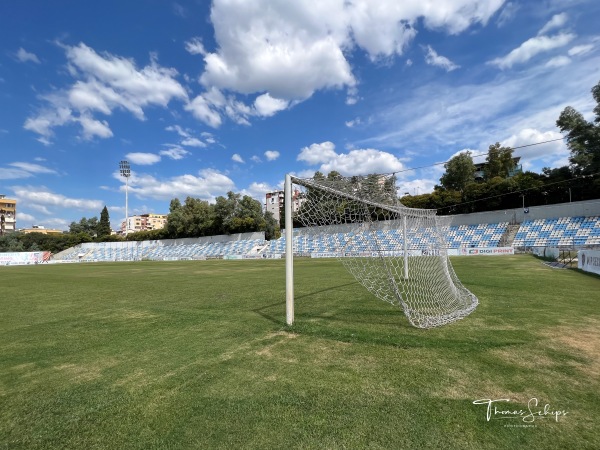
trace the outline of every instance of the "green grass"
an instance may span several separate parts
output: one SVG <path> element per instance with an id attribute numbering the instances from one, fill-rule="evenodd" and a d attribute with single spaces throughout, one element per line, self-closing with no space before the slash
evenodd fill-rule
<path id="1" fill-rule="evenodd" d="M 593 449 L 600 441 L 600 278 L 573 271 L 551 269 L 529 256 L 453 258 L 453 263 L 461 280 L 481 301 L 476 311 L 465 319 L 445 327 L 423 331 L 410 326 L 400 310 L 374 298 L 347 274 L 340 263 L 330 260 L 297 260 L 296 265 L 296 324 L 285 327 L 284 261 L 225 261 L 117 263 L 0 267 L 0 449 L 79 448 L 83 449 L 244 448 L 373 448 L 448 448 L 465 449 L 500 448 Z M 519 419 L 486 420 L 486 407 L 472 402 L 483 398 L 512 400 L 498 409 L 522 409 L 533 398 L 569 414 L 558 420 L 539 418 L 528 428 Z"/>

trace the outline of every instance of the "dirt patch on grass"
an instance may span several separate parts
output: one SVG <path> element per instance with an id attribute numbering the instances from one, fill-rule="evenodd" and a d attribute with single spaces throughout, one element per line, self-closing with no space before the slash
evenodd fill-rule
<path id="1" fill-rule="evenodd" d="M 438 391 L 440 397 L 452 399 L 469 399 L 473 401 L 480 399 L 502 399 L 507 398 L 515 402 L 526 402 L 529 400 L 528 395 L 522 392 L 515 392 L 504 387 L 504 383 L 496 382 L 492 379 L 482 377 L 480 373 L 476 373 L 472 371 L 458 368 L 449 368 L 446 373 L 445 380 Z"/>
<path id="2" fill-rule="evenodd" d="M 67 363 L 52 367 L 53 369 L 63 373 L 74 381 L 79 382 L 88 382 L 99 378 L 102 376 L 102 372 L 106 369 L 117 365 L 117 361 L 108 357 L 107 359 L 87 364 L 81 364 Z"/>
<path id="3" fill-rule="evenodd" d="M 95 319 L 104 320 L 116 321 L 127 320 L 146 320 L 153 319 L 159 317 L 158 315 L 142 310 L 134 310 L 128 309 L 122 310 L 118 309 L 111 312 L 107 314 L 93 313 L 87 314 Z"/>
<path id="4" fill-rule="evenodd" d="M 291 333 L 284 331 L 274 331 L 276 332 L 271 332 L 264 336 L 248 342 L 246 342 L 233 349 L 223 353 L 220 358 L 223 362 L 229 360 L 240 354 L 249 354 L 254 348 L 259 347 L 259 349 L 253 352 L 257 355 L 267 357 L 273 357 L 272 351 L 275 347 L 279 346 L 292 339 L 299 337 L 299 334 Z"/>
<path id="5" fill-rule="evenodd" d="M 568 363 L 573 366 L 586 375 L 596 380 L 600 377 L 600 320 L 594 319 L 588 319 L 579 326 L 564 326 L 556 327 L 543 333 L 548 342 L 549 347 L 557 351 L 563 351 L 567 350 L 572 355 L 584 360 L 583 362 L 573 360 Z"/>
<path id="6" fill-rule="evenodd" d="M 279 331 L 270 333 L 261 340 L 266 341 L 275 341 L 269 343 L 265 345 L 260 349 L 256 351 L 256 355 L 263 356 L 269 358 L 273 357 L 273 351 L 276 347 L 280 346 L 288 341 L 292 339 L 296 339 L 298 335 L 293 333 L 289 333 L 284 331 Z M 292 358 L 283 358 L 289 362 L 296 362 L 296 359 Z"/>
<path id="7" fill-rule="evenodd" d="M 490 350 L 489 354 L 497 358 L 509 365 L 514 365 L 531 370 L 537 370 L 552 369 L 557 363 L 548 355 L 543 348 L 506 348 Z"/>
<path id="8" fill-rule="evenodd" d="M 143 369 L 139 369 L 139 368 L 124 377 L 116 381 L 115 384 L 117 386 L 133 386 L 137 389 L 147 387 L 151 382 L 147 373 Z"/>
<path id="9" fill-rule="evenodd" d="M 122 311 L 122 317 L 126 319 L 150 319 L 158 317 L 157 315 L 144 311 L 124 310 L 126 311 Z"/>

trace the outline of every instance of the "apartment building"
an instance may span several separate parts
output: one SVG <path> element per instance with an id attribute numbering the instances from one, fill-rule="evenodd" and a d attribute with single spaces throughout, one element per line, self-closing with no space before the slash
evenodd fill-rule
<path id="1" fill-rule="evenodd" d="M 271 212 L 276 221 L 280 221 L 280 212 L 284 205 L 284 190 L 266 193 L 265 212 Z M 292 211 L 297 211 L 302 203 L 303 199 L 301 192 L 296 189 L 292 194 Z"/>
<path id="2" fill-rule="evenodd" d="M 17 201 L 13 199 L 6 198 L 6 196 L 0 193 L 0 233 L 2 234 L 10 232 L 14 232 L 16 229 L 16 207 Z"/>
<path id="3" fill-rule="evenodd" d="M 128 224 L 127 229 L 129 233 L 133 232 L 142 231 L 146 231 L 162 229 L 166 224 L 168 216 L 163 214 L 155 214 L 149 213 L 140 215 L 132 216 L 128 218 Z M 125 234 L 125 221 L 123 221 L 121 225 L 121 232 Z"/>

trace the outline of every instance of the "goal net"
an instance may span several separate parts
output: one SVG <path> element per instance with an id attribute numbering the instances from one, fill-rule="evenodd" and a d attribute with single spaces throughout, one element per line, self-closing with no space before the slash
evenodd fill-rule
<path id="1" fill-rule="evenodd" d="M 461 284 L 453 269 L 447 254 L 446 234 L 449 228 L 449 219 L 437 216 L 435 210 L 408 208 L 401 204 L 398 199 L 394 174 L 345 177 L 327 176 L 306 179 L 290 176 L 286 184 L 286 230 L 295 223 L 293 246 L 288 244 L 286 252 L 288 260 L 295 254 L 337 257 L 351 274 L 368 290 L 380 299 L 401 307 L 411 324 L 420 328 L 429 328 L 449 324 L 470 314 L 478 304 L 477 298 Z M 286 235 L 291 239 L 291 232 Z"/>

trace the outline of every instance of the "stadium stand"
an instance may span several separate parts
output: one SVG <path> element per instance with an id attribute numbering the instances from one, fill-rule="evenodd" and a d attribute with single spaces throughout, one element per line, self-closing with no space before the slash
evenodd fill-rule
<path id="1" fill-rule="evenodd" d="M 193 259 L 210 258 L 221 258 L 227 255 L 241 255 L 258 254 L 265 246 L 267 242 L 263 239 L 243 239 L 234 241 L 222 242 L 184 243 L 173 245 L 165 245 L 160 241 L 131 242 L 115 243 L 100 243 L 80 245 L 61 253 L 56 259 L 62 261 L 119 261 Z"/>
<path id="2" fill-rule="evenodd" d="M 448 235 L 448 248 L 473 247 L 497 247 L 501 238 L 508 226 L 508 222 L 491 224 L 463 225 L 450 227 Z M 351 241 L 349 251 L 361 252 L 367 250 L 367 244 L 359 237 L 353 239 L 341 232 L 327 236 L 319 235 L 310 236 L 303 233 L 301 229 L 296 229 L 294 233 L 294 248 L 296 253 L 302 254 L 335 252 L 339 242 Z M 402 231 L 395 229 L 389 230 L 376 230 L 376 238 L 383 251 L 394 250 L 402 247 Z M 418 230 L 413 230 L 409 235 L 410 249 L 427 249 L 436 247 L 436 240 L 431 230 L 423 228 Z M 285 236 L 277 240 L 270 241 L 264 253 L 271 254 L 280 254 L 285 252 Z"/>
<path id="3" fill-rule="evenodd" d="M 236 237 L 228 236 L 162 241 L 91 243 L 81 244 L 54 256 L 55 260 L 67 262 L 72 261 L 120 261 L 143 260 L 166 260 L 222 258 L 232 255 L 250 256 L 254 257 L 280 255 L 285 253 L 285 236 L 276 240 L 266 241 L 260 232 Z M 600 246 L 600 215 L 587 217 L 581 216 L 537 219 L 524 221 L 520 226 L 507 222 L 472 224 L 463 224 L 449 227 L 447 238 L 448 248 L 512 246 L 516 248 L 543 247 L 568 247 Z M 346 228 L 329 235 L 306 234 L 303 229 L 294 229 L 294 250 L 296 254 L 335 253 L 341 242 L 347 242 L 346 251 L 353 252 L 365 251 L 368 247 L 365 236 Z M 391 227 L 387 224 L 387 228 L 376 230 L 376 236 L 382 250 L 396 250 L 403 247 L 402 230 Z M 428 229 L 409 230 L 409 248 L 426 250 L 438 248 L 434 233 Z M 519 228 L 512 241 L 507 243 L 505 239 L 512 227 Z"/>
<path id="4" fill-rule="evenodd" d="M 514 247 L 568 246 L 577 246 L 600 245 L 600 216 L 594 216 L 590 217 L 565 217 L 550 219 L 541 219 L 523 222 L 515 237 L 513 244 Z"/>

